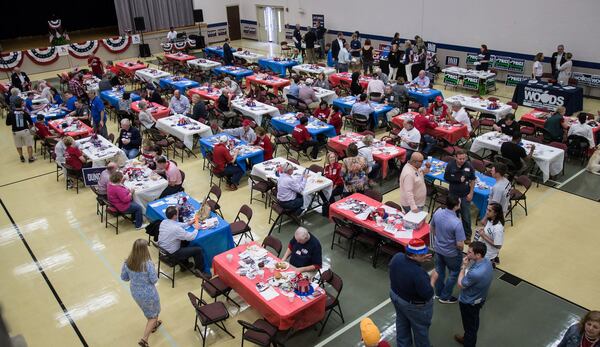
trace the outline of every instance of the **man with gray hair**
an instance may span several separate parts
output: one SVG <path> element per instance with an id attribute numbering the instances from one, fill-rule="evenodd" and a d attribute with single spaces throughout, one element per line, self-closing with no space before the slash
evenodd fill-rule
<path id="1" fill-rule="evenodd" d="M 120 121 L 121 127 L 119 135 L 117 142 L 118 146 L 126 155 L 128 159 L 133 159 L 139 155 L 142 141 L 140 133 L 138 129 L 131 126 L 131 121 L 127 118 L 125 118 Z"/>
<path id="2" fill-rule="evenodd" d="M 118 166 L 115 162 L 111 161 L 107 165 L 105 170 L 101 172 L 98 182 L 96 190 L 98 195 L 105 196 L 106 198 L 107 192 L 107 188 L 108 184 L 110 181 L 110 176 L 115 172 L 118 170 Z"/>
<path id="3" fill-rule="evenodd" d="M 171 98 L 169 106 L 174 114 L 180 114 L 185 115 L 189 113 L 190 109 L 190 104 L 189 100 L 185 95 L 181 95 L 181 92 L 176 88 L 173 93 L 173 97 Z"/>
<path id="4" fill-rule="evenodd" d="M 462 107 L 460 102 L 456 101 L 452 103 L 452 111 L 451 115 L 448 116 L 449 120 L 458 123 L 460 123 L 467 126 L 468 131 L 470 134 L 472 130 L 471 121 L 469 115 L 466 110 Z"/>
<path id="5" fill-rule="evenodd" d="M 225 77 L 223 80 L 224 84 L 224 88 L 222 89 L 228 89 L 230 93 L 232 93 L 235 97 L 242 96 L 243 92 L 237 83 L 229 77 Z"/>
<path id="6" fill-rule="evenodd" d="M 297 215 L 301 215 L 304 200 L 302 194 L 304 190 L 308 176 L 309 176 L 308 172 L 304 172 L 301 176 L 295 177 L 292 176 L 296 167 L 288 162 L 283 165 L 283 171 L 279 176 L 277 183 L 277 198 L 284 209 L 291 212 L 291 216 Z M 298 222 L 300 221 L 296 220 L 294 221 Z"/>
<path id="7" fill-rule="evenodd" d="M 374 180 L 379 176 L 380 168 L 380 164 L 374 161 L 373 154 L 373 147 L 372 149 L 374 139 L 372 135 L 365 135 L 361 141 L 357 143 L 358 151 L 359 151 L 359 155 L 365 158 L 367 162 L 368 168 L 368 176 L 370 180 Z M 369 183 L 372 184 L 373 182 Z"/>
<path id="8" fill-rule="evenodd" d="M 322 266 L 322 252 L 321 245 L 318 239 L 313 235 L 304 227 L 299 227 L 295 232 L 294 236 L 290 241 L 282 260 L 287 261 L 301 273 L 318 271 Z"/>

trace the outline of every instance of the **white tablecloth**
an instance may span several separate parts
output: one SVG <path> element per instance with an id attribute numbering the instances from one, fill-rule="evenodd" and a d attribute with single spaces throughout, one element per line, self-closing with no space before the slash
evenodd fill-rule
<path id="1" fill-rule="evenodd" d="M 329 104 L 332 104 L 333 100 L 337 98 L 339 98 L 338 97 L 334 91 L 318 87 L 312 87 L 315 92 L 317 98 L 321 101 L 325 101 Z M 284 97 L 286 97 L 289 92 L 289 86 L 287 86 L 283 89 Z"/>
<path id="2" fill-rule="evenodd" d="M 302 194 L 304 200 L 303 209 L 307 209 L 313 199 L 313 195 L 323 190 L 325 197 L 329 199 L 333 189 L 333 184 L 331 180 L 325 177 L 311 171 L 304 190 Z M 288 163 L 292 164 L 296 169 L 293 175 L 298 176 L 302 175 L 307 168 L 292 163 L 285 159 L 280 157 L 277 157 L 271 160 L 254 165 L 252 168 L 251 174 L 266 180 L 272 180 L 277 181 L 278 178 L 275 174 L 277 164 L 281 165 Z M 266 168 L 272 168 L 269 170 Z"/>
<path id="3" fill-rule="evenodd" d="M 216 67 L 221 66 L 221 64 L 222 63 L 207 59 L 200 58 L 198 59 L 188 60 L 187 63 L 190 66 L 196 67 L 203 70 L 210 70 Z"/>
<path id="4" fill-rule="evenodd" d="M 533 154 L 533 158 L 537 165 L 543 173 L 543 182 L 547 181 L 551 175 L 557 175 L 562 171 L 564 159 L 564 150 L 552 147 L 546 145 L 525 140 L 522 140 L 526 152 L 529 153 L 529 146 L 534 145 L 536 147 Z M 498 152 L 500 152 L 501 144 L 511 140 L 511 137 L 507 135 L 503 135 L 497 132 L 489 132 L 475 138 L 470 149 L 473 152 L 477 152 L 482 149 L 486 149 Z"/>
<path id="5" fill-rule="evenodd" d="M 485 79 L 495 77 L 496 75 L 497 74 L 487 71 L 481 71 L 456 67 L 449 67 L 443 69 L 442 72 L 447 73 L 451 73 L 459 75 L 464 77 L 465 76 L 472 76 L 477 77 L 481 79 Z"/>
<path id="6" fill-rule="evenodd" d="M 308 64 L 303 64 L 299 65 L 296 65 L 291 68 L 298 73 L 314 74 L 317 75 L 321 73 L 323 73 L 327 76 L 336 72 L 335 68 L 327 67 L 315 66 Z"/>
<path id="7" fill-rule="evenodd" d="M 169 73 L 161 70 L 155 69 L 148 68 L 144 69 L 136 70 L 135 75 L 146 82 L 152 82 L 158 84 L 160 79 L 172 75 Z"/>
<path id="8" fill-rule="evenodd" d="M 262 124 L 262 119 L 263 115 L 268 114 L 272 116 L 275 116 L 280 114 L 278 109 L 275 106 L 268 105 L 254 100 L 255 106 L 246 106 L 246 100 L 242 98 L 238 98 L 240 99 L 232 100 L 231 104 L 233 108 L 239 111 L 246 116 L 253 118 L 258 125 Z"/>
<path id="9" fill-rule="evenodd" d="M 156 174 L 153 174 L 152 170 L 138 163 L 137 160 L 129 160 L 121 170 L 124 172 L 131 167 L 137 167 L 142 168 L 145 177 L 138 181 L 136 180 L 125 180 L 124 185 L 128 188 L 134 188 L 133 201 L 139 204 L 143 209 L 143 213 L 145 213 L 147 203 L 157 200 L 168 184 L 167 180 L 159 176 L 159 178 L 154 180 L 152 176 L 156 177 Z"/>
<path id="10" fill-rule="evenodd" d="M 92 137 L 83 138 L 75 141 L 84 155 L 92 161 L 92 167 L 98 167 L 104 166 L 111 160 L 116 162 L 120 165 L 123 165 L 127 160 L 125 153 L 115 145 L 108 140 L 101 136 L 97 136 L 96 143 L 92 142 Z"/>
<path id="11" fill-rule="evenodd" d="M 251 52 L 245 52 L 237 51 L 233 53 L 233 56 L 242 59 L 246 60 L 249 63 L 257 63 L 259 59 L 265 57 L 262 55 Z"/>
<path id="12" fill-rule="evenodd" d="M 491 114 L 495 115 L 497 122 L 513 110 L 511 106 L 503 103 L 498 102 L 497 104 L 499 108 L 492 110 L 487 108 L 491 103 L 489 100 L 485 99 L 474 98 L 470 96 L 460 95 L 455 95 L 445 99 L 445 103 L 449 105 L 456 101 L 460 102 L 463 107 L 484 113 Z"/>
<path id="13" fill-rule="evenodd" d="M 172 115 L 174 116 L 165 117 L 156 121 L 156 128 L 173 136 L 174 136 L 183 141 L 187 148 L 192 149 L 193 147 L 193 135 L 198 134 L 202 137 L 207 137 L 212 135 L 210 127 L 183 115 Z M 181 118 L 186 119 L 189 124 L 181 126 L 176 125 Z"/>

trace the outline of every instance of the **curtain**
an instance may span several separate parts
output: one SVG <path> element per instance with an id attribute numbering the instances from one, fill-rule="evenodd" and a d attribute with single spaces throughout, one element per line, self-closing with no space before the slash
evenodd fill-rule
<path id="1" fill-rule="evenodd" d="M 123 34 L 128 30 L 134 30 L 134 17 L 144 17 L 146 32 L 168 29 L 170 26 L 177 27 L 192 25 L 194 24 L 193 17 L 193 7 L 192 0 L 114 0 L 120 33 Z"/>

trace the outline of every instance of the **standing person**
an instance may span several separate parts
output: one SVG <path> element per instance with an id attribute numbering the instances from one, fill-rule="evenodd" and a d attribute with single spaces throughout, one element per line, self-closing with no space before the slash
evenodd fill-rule
<path id="1" fill-rule="evenodd" d="M 27 147 L 28 157 L 29 157 L 28 162 L 30 163 L 36 160 L 33 154 L 33 136 L 29 129 L 33 127 L 34 125 L 30 115 L 23 110 L 24 101 L 20 98 L 16 98 L 14 105 L 15 107 L 7 116 L 6 125 L 11 127 L 12 130 L 14 143 L 20 158 L 20 162 L 25 162 L 25 160 L 22 147 Z"/>
<path id="2" fill-rule="evenodd" d="M 444 174 L 444 178 L 449 184 L 449 194 L 460 199 L 460 214 L 462 221 L 463 228 L 466 238 L 465 244 L 469 244 L 472 234 L 470 208 L 473 197 L 475 184 L 476 180 L 475 171 L 468 158 L 465 150 L 461 149 L 456 152 L 455 156 L 455 160 L 448 162 Z"/>
<path id="3" fill-rule="evenodd" d="M 317 36 L 314 28 L 310 28 L 308 32 L 305 34 L 304 39 L 306 47 L 306 59 L 309 64 L 316 64 L 317 60 L 316 61 L 315 50 L 315 43 L 317 40 Z"/>
<path id="4" fill-rule="evenodd" d="M 415 212 L 423 211 L 427 195 L 427 191 L 424 179 L 424 175 L 428 173 L 432 164 L 427 161 L 425 169 L 421 169 L 421 165 L 424 160 L 422 153 L 414 152 L 410 157 L 408 164 L 404 166 L 399 178 L 400 204 L 405 213 L 409 211 Z"/>
<path id="5" fill-rule="evenodd" d="M 499 203 L 493 202 L 488 204 L 485 218 L 485 226 L 482 228 L 477 228 L 475 231 L 474 241 L 478 241 L 482 242 L 486 245 L 487 251 L 485 257 L 492 262 L 493 266 L 499 262 L 499 252 L 503 244 L 504 234 L 504 223 L 505 225 L 504 213 L 502 207 Z"/>
<path id="6" fill-rule="evenodd" d="M 175 27 L 170 27 L 166 37 L 167 41 L 168 42 L 174 42 L 177 38 L 177 33 L 174 28 Z"/>
<path id="7" fill-rule="evenodd" d="M 92 70 L 92 74 L 98 78 L 102 78 L 104 74 L 104 65 L 101 59 L 94 54 L 93 53 L 88 57 L 87 61 L 88 65 L 91 69 Z"/>
<path id="8" fill-rule="evenodd" d="M 137 239 L 134 243 L 131 251 L 129 255 L 122 265 L 121 276 L 122 281 L 130 282 L 130 291 L 133 298 L 142 311 L 147 320 L 143 336 L 138 343 L 140 346 L 145 347 L 149 346 L 148 341 L 150 334 L 156 332 L 162 323 L 158 318 L 161 309 L 159 296 L 155 286 L 158 280 L 158 276 L 154 267 L 148 248 L 148 242 L 143 239 Z"/>
<path id="9" fill-rule="evenodd" d="M 227 36 L 223 45 L 223 57 L 225 65 L 233 65 L 234 58 L 232 50 L 230 44 L 230 38 L 228 37 Z"/>
<path id="10" fill-rule="evenodd" d="M 580 319 L 580 321 L 572 325 L 565 333 L 562 339 L 556 347 L 579 347 L 583 346 L 590 347 L 598 347 L 600 339 L 600 311 L 589 311 L 585 316 Z"/>
<path id="11" fill-rule="evenodd" d="M 478 55 L 478 65 L 476 65 L 476 70 L 479 71 L 488 71 L 489 69 L 490 54 L 488 50 L 488 48 L 486 44 L 482 44 L 480 48 L 480 52 Z"/>
<path id="12" fill-rule="evenodd" d="M 401 252 L 396 253 L 390 262 L 389 275 L 391 284 L 390 297 L 396 312 L 396 341 L 398 347 L 406 347 L 413 346 L 413 335 L 414 337 L 414 345 L 418 347 L 429 347 L 430 343 L 428 334 L 433 314 L 433 306 L 434 284 L 438 277 L 437 271 L 433 269 L 430 276 L 420 265 L 432 258 L 424 241 L 420 239 L 411 239 L 406 248 L 406 254 Z"/>
<path id="13" fill-rule="evenodd" d="M 532 78 L 536 79 L 539 82 L 541 82 L 543 73 L 543 62 L 544 58 L 543 53 L 539 52 L 535 55 L 532 72 Z"/>
<path id="14" fill-rule="evenodd" d="M 555 79 L 559 78 L 558 77 L 559 71 L 560 66 L 564 64 L 566 61 L 564 49 L 564 45 L 560 44 L 557 47 L 557 51 L 552 54 L 551 59 L 551 64 L 552 74 Z"/>
<path id="15" fill-rule="evenodd" d="M 484 257 L 487 251 L 484 243 L 476 241 L 469 245 L 468 254 L 464 257 L 458 280 L 458 284 L 461 289 L 459 299 L 459 303 L 464 333 L 463 335 L 455 335 L 454 338 L 457 342 L 467 347 L 475 347 L 477 340 L 477 333 L 479 326 L 479 313 L 485 302 L 493 277 L 493 268 L 490 261 Z"/>
<path id="16" fill-rule="evenodd" d="M 573 63 L 571 59 L 572 59 L 572 55 L 569 51 L 565 56 L 566 57 L 566 61 L 558 67 L 558 75 L 557 79 L 559 84 L 565 86 L 569 84 L 569 80 L 571 76 Z"/>
<path id="17" fill-rule="evenodd" d="M 401 53 L 398 49 L 398 47 L 395 43 L 391 47 L 390 53 L 388 55 L 389 70 L 390 70 L 389 74 L 389 78 L 394 81 L 397 77 L 398 69 L 400 65 Z"/>
<path id="18" fill-rule="evenodd" d="M 361 50 L 361 42 L 359 38 L 357 33 L 353 33 L 351 38 L 350 47 L 350 52 L 352 57 L 356 58 L 360 58 Z"/>
<path id="19" fill-rule="evenodd" d="M 12 74 L 11 75 L 11 86 L 14 88 L 18 88 L 21 92 L 30 90 L 31 86 L 31 82 L 29 78 L 26 73 L 21 71 L 20 67 L 15 67 Z"/>
<path id="20" fill-rule="evenodd" d="M 335 64 L 337 65 L 339 52 L 343 48 L 346 41 L 342 32 L 338 32 L 337 37 L 333 42 L 332 41 L 331 48 L 332 58 Z"/>
<path id="21" fill-rule="evenodd" d="M 443 304 L 451 304 L 455 303 L 459 300 L 452 295 L 459 274 L 462 258 L 462 251 L 464 246 L 465 236 L 463 228 L 460 219 L 455 215 L 460 207 L 459 201 L 457 197 L 449 195 L 446 200 L 446 207 L 438 209 L 433 215 L 430 225 L 432 241 L 435 253 L 435 268 L 439 275 L 439 277 L 435 284 L 435 288 L 436 294 L 439 298 L 439 302 Z M 446 280 L 446 267 L 448 270 L 448 276 Z"/>
<path id="22" fill-rule="evenodd" d="M 370 39 L 366 39 L 364 44 L 360 52 L 361 52 L 361 56 L 363 67 L 363 74 L 367 74 L 368 73 L 373 74 L 373 66 L 374 62 L 373 53 L 373 48 L 371 45 L 371 41 Z"/>
<path id="23" fill-rule="evenodd" d="M 316 36 L 319 46 L 320 44 L 319 53 L 319 58 L 323 60 L 325 53 L 325 35 L 327 31 L 327 30 L 319 20 L 317 23 L 316 32 Z"/>
<path id="24" fill-rule="evenodd" d="M 338 57 L 338 65 L 337 63 L 338 72 L 348 72 L 350 61 L 351 63 L 351 56 L 349 51 L 350 47 L 350 43 L 344 43 L 344 46 L 340 49 L 337 59 Z"/>
<path id="25" fill-rule="evenodd" d="M 88 91 L 88 96 L 90 100 L 90 104 L 92 121 L 92 126 L 95 133 L 100 135 L 104 137 L 104 138 L 108 138 L 108 133 L 106 123 L 107 117 L 105 109 L 104 104 L 98 95 L 96 91 L 90 90 L 92 91 Z"/>
<path id="26" fill-rule="evenodd" d="M 490 203 L 494 202 L 500 204 L 505 215 L 508 210 L 510 205 L 510 195 L 512 188 L 511 182 L 505 177 L 507 172 L 507 168 L 505 164 L 497 162 L 493 164 L 490 172 L 492 176 L 496 181 L 491 190 L 489 201 Z"/>
<path id="27" fill-rule="evenodd" d="M 292 38 L 294 42 L 295 47 L 300 51 L 302 50 L 302 35 L 300 31 L 300 24 L 296 24 L 295 29 L 294 29 Z"/>
<path id="28" fill-rule="evenodd" d="M 393 37 L 393 38 L 390 43 L 390 46 L 396 44 L 398 47 L 401 43 L 400 34 L 397 32 L 396 32 Z"/>

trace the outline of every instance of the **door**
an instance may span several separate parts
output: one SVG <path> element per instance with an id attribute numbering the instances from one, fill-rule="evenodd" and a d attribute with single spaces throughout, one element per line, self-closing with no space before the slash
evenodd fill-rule
<path id="1" fill-rule="evenodd" d="M 268 35 L 267 31 L 268 23 L 266 22 L 265 13 L 265 9 L 267 9 L 263 6 L 258 6 L 256 7 L 257 13 L 257 40 L 263 42 L 268 41 L 267 39 Z"/>
<path id="2" fill-rule="evenodd" d="M 274 12 L 274 19 L 277 38 L 277 43 L 281 42 L 286 41 L 285 22 L 284 17 L 284 8 L 273 8 Z"/>
<path id="3" fill-rule="evenodd" d="M 227 15 L 228 27 L 229 37 L 232 41 L 241 39 L 241 28 L 240 21 L 239 6 L 230 6 L 226 7 L 227 11 Z"/>

